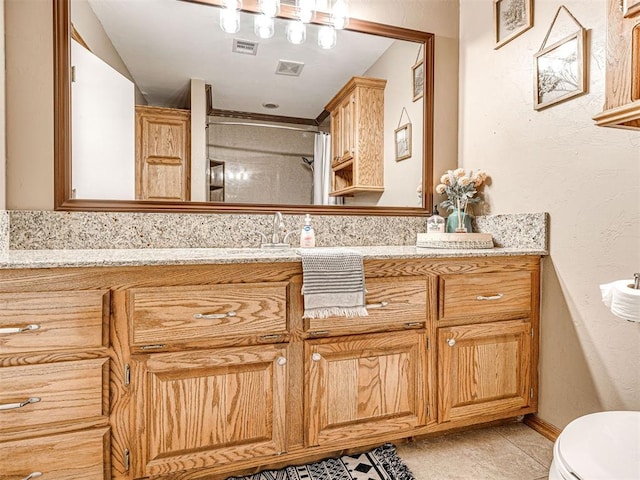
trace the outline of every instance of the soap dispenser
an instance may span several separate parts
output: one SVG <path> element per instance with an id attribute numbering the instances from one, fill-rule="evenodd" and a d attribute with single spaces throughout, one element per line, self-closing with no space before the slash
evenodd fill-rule
<path id="1" fill-rule="evenodd" d="M 315 233 L 313 228 L 311 224 L 311 218 L 309 213 L 305 215 L 304 225 L 301 232 L 300 237 L 300 246 L 306 248 L 315 247 Z"/>
<path id="2" fill-rule="evenodd" d="M 440 216 L 438 212 L 437 205 L 434 204 L 433 213 L 427 220 L 427 233 L 445 233 L 445 222 L 444 218 Z"/>

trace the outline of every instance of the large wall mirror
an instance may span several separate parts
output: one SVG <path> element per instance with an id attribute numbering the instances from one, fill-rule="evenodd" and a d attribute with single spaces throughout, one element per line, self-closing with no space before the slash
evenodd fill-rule
<path id="1" fill-rule="evenodd" d="M 56 210 L 216 212 L 269 212 L 277 210 L 292 213 L 389 215 L 423 215 L 430 211 L 433 155 L 433 34 L 354 19 L 344 29 L 329 31 L 330 12 L 319 10 L 305 28 L 303 43 L 299 43 L 294 0 L 282 0 L 280 13 L 271 24 L 263 25 L 256 0 L 246 0 L 229 24 L 221 0 L 54 0 L 55 66 L 55 206 Z"/>

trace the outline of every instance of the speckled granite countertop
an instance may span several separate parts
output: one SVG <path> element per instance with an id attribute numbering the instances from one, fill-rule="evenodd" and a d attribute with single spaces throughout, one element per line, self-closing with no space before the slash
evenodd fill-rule
<path id="1" fill-rule="evenodd" d="M 297 262 L 302 260 L 296 249 L 273 250 L 254 248 L 191 248 L 183 249 L 116 249 L 68 250 L 11 250 L 0 253 L 0 269 L 25 268 L 90 267 L 163 265 L 215 264 L 246 263 Z M 485 257 L 498 256 L 547 255 L 545 250 L 526 248 L 458 249 L 442 249 L 420 248 L 412 246 L 364 246 L 366 247 L 346 247 L 361 252 L 365 260 L 370 259 L 450 258 L 455 257 Z"/>

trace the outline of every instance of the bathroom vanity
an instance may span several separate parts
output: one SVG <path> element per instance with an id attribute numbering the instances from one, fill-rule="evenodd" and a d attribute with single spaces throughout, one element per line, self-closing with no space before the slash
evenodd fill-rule
<path id="1" fill-rule="evenodd" d="M 405 247 L 363 247 L 369 317 L 303 320 L 302 269 L 295 251 L 267 253 L 249 249 L 208 249 L 183 258 L 170 250 L 146 251 L 136 262 L 133 251 L 119 256 L 111 251 L 90 253 L 90 260 L 70 251 L 61 252 L 66 259 L 29 264 L 29 251 L 6 262 L 0 273 L 0 471 L 9 478 L 22 478 L 39 471 L 57 479 L 217 478 L 308 461 L 403 438 L 450 430 L 536 412 L 537 380 L 540 254 L 516 249 L 446 252 Z"/>

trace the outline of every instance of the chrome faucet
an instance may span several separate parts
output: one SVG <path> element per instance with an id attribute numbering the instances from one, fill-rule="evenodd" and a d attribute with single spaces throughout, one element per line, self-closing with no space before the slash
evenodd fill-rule
<path id="1" fill-rule="evenodd" d="M 268 236 L 261 232 L 257 232 L 262 238 L 261 248 L 288 248 L 291 246 L 288 242 L 289 236 L 294 232 L 286 232 L 286 228 L 283 220 L 283 216 L 281 212 L 275 212 L 274 214 L 272 231 L 271 236 L 271 240 L 269 243 Z"/>
<path id="2" fill-rule="evenodd" d="M 282 214 L 278 211 L 274 213 L 272 236 L 272 243 L 275 244 L 283 243 L 284 239 L 281 243 L 281 235 L 284 235 L 285 231 L 285 227 Z"/>

